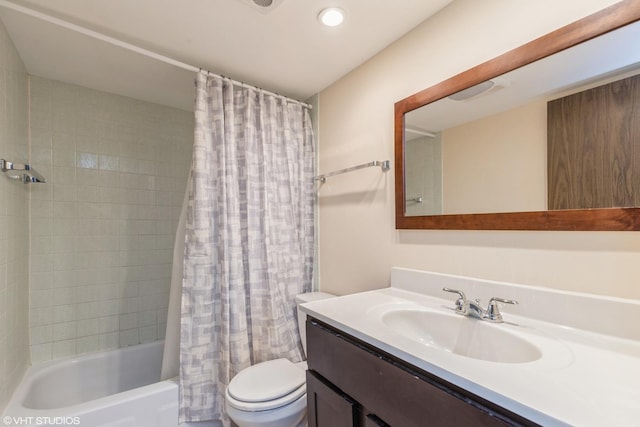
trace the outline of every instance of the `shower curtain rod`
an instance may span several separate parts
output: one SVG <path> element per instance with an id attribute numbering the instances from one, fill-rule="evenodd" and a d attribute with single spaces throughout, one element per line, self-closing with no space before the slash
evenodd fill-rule
<path id="1" fill-rule="evenodd" d="M 0 0 L 0 7 L 4 7 L 15 11 L 50 23 L 84 35 L 142 55 L 189 71 L 198 72 L 204 71 L 210 76 L 226 79 L 234 85 L 239 86 L 252 88 L 262 92 L 300 105 L 310 109 L 313 107 L 310 104 L 259 88 L 259 87 L 235 80 L 228 77 L 216 74 L 209 71 L 174 59 L 140 47 L 106 35 L 89 29 L 26 7 L 11 2 L 6 0 Z"/>

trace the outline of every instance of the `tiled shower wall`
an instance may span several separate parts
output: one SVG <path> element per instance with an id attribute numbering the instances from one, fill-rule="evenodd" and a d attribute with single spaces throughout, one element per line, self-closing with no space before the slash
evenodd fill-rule
<path id="1" fill-rule="evenodd" d="M 29 363 L 28 307 L 29 291 L 28 283 L 29 249 L 29 186 L 7 178 L 6 174 L 0 174 L 0 413 L 4 409 L 13 391 L 19 382 Z M 25 163 L 28 159 L 28 111 L 27 94 L 28 78 L 25 67 L 3 26 L 0 22 L 0 157 L 10 161 Z"/>
<path id="2" fill-rule="evenodd" d="M 32 164 L 49 179 L 47 184 L 33 184 L 31 190 L 31 288 L 30 311 L 31 355 L 34 362 L 157 340 L 164 336 L 175 232 L 184 194 L 191 158 L 193 135 L 193 113 L 37 77 L 30 77 L 30 123 Z"/>

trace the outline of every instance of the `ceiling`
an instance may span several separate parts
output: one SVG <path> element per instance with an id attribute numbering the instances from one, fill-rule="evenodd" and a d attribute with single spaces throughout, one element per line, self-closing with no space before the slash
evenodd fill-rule
<path id="1" fill-rule="evenodd" d="M 30 74 L 128 96 L 147 101 L 189 110 L 193 104 L 193 72 L 127 50 L 11 9 L 10 5 L 19 5 L 197 67 L 297 99 L 304 100 L 319 92 L 373 56 L 452 1 L 445 0 L 275 0 L 269 8 L 256 6 L 252 0 L 11 0 L 0 0 L 0 16 Z M 317 15 L 324 7 L 336 6 L 346 10 L 346 19 L 342 26 L 333 28 L 323 27 L 317 22 Z"/>

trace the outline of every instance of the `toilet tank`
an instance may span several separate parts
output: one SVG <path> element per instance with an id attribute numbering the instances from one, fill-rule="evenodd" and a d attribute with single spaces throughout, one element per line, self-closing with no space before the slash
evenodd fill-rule
<path id="1" fill-rule="evenodd" d="M 311 292 L 298 295 L 295 297 L 297 312 L 298 324 L 299 332 L 304 352 L 306 357 L 307 346 L 306 345 L 306 328 L 305 324 L 306 320 L 306 314 L 300 310 L 300 304 L 335 297 L 335 295 L 323 292 Z"/>

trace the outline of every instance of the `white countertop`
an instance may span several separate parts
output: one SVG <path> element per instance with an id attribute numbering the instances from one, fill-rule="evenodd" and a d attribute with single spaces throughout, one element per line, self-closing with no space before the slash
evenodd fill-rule
<path id="1" fill-rule="evenodd" d="M 392 287 L 303 304 L 302 311 L 384 351 L 526 418 L 545 426 L 640 426 L 640 340 L 618 337 L 515 314 L 517 309 L 502 308 L 505 323 L 490 325 L 526 339 L 542 351 L 542 357 L 532 362 L 518 363 L 502 363 L 473 359 L 430 346 L 400 335 L 380 320 L 382 314 L 391 310 L 406 309 L 426 309 L 451 313 L 456 296 L 442 292 L 442 298 L 433 296 L 454 277 L 469 299 L 475 299 L 472 285 L 473 279 L 427 273 L 423 286 L 392 279 Z M 548 291 L 516 285 L 485 281 L 484 288 L 504 293 L 493 296 L 512 298 L 504 294 L 512 285 L 519 296 L 520 307 L 542 301 Z M 613 301 L 604 297 L 615 315 L 616 303 L 622 304 L 617 310 L 627 315 L 640 308 L 640 302 L 633 300 Z M 585 295 L 563 293 L 563 304 L 574 301 L 578 310 L 583 308 L 579 299 Z M 605 313 L 591 313 L 596 323 L 599 315 L 608 315 L 605 308 Z M 420 279 L 421 272 L 411 272 L 413 279 Z M 640 316 L 625 320 L 637 324 Z"/>

